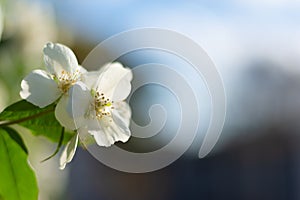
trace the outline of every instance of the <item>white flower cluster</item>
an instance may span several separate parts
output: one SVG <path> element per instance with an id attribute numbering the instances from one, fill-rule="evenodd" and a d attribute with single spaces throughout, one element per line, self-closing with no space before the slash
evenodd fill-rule
<path id="1" fill-rule="evenodd" d="M 61 44 L 47 43 L 43 49 L 46 71 L 42 70 L 34 70 L 22 80 L 20 96 L 24 99 L 33 104 L 42 108 L 56 102 L 55 115 L 60 124 L 70 130 L 76 130 L 76 134 L 67 144 L 60 158 L 60 168 L 64 169 L 67 163 L 71 161 L 76 151 L 79 135 L 82 140 L 92 137 L 98 145 L 107 147 L 118 141 L 126 142 L 130 136 L 129 124 L 131 116 L 131 111 L 129 106 L 125 101 L 131 90 L 132 73 L 130 69 L 124 67 L 119 63 L 110 63 L 100 68 L 100 71 L 87 72 L 84 68 L 79 65 L 75 55 L 69 48 Z"/>

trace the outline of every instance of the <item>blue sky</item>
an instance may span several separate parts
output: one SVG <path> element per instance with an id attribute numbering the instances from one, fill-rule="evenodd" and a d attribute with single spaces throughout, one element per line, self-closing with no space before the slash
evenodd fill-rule
<path id="1" fill-rule="evenodd" d="M 126 0 L 98 1 L 92 1 L 68 0 L 64 1 L 48 0 L 42 0 L 52 2 L 55 9 L 58 21 L 70 28 L 74 34 L 84 36 L 95 42 L 99 42 L 108 37 L 123 31 L 130 29 L 142 27 L 158 27 L 171 29 L 187 35 L 197 42 L 206 49 L 216 62 L 224 66 L 229 66 L 238 65 L 239 62 L 246 57 L 250 57 L 254 54 L 264 54 L 269 53 L 271 58 L 278 59 L 286 54 L 290 55 L 294 53 L 293 57 L 300 57 L 296 52 L 300 51 L 300 0 L 251 0 L 203 1 L 148 1 Z"/>
<path id="2" fill-rule="evenodd" d="M 242 4 L 235 1 L 185 1 L 183 4 L 182 1 L 139 1 L 133 0 L 93 1 L 72 1 L 68 0 L 62 1 L 47 0 L 54 3 L 59 19 L 70 24 L 76 28 L 86 28 L 91 30 L 96 35 L 100 32 L 101 34 L 105 33 L 114 33 L 124 29 L 137 27 L 141 25 L 156 26 L 160 26 L 160 19 L 172 14 L 173 20 L 177 22 L 176 15 L 179 19 L 184 14 L 186 18 L 189 15 L 195 18 L 208 17 L 212 16 L 220 18 L 220 20 L 235 21 L 243 21 L 246 23 L 270 24 L 282 21 L 286 23 L 299 23 L 300 18 L 299 7 L 286 3 L 276 7 L 272 4 L 252 3 L 249 5 L 246 3 Z M 141 20 L 145 23 L 140 24 Z"/>

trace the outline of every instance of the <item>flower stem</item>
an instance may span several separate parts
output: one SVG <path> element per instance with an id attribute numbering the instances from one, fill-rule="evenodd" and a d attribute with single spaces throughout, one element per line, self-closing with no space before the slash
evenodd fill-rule
<path id="1" fill-rule="evenodd" d="M 2 123 L 0 121 L 0 127 L 8 126 L 9 125 L 16 124 L 30 120 L 34 119 L 46 114 L 50 113 L 54 111 L 54 107 L 53 109 L 48 110 L 38 113 L 37 114 L 22 118 L 15 120 Z"/>

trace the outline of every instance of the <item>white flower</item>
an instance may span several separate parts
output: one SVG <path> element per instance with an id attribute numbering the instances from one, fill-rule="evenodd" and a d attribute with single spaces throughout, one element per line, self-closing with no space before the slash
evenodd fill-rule
<path id="1" fill-rule="evenodd" d="M 71 162 L 76 150 L 79 136 L 84 146 L 92 136 L 98 145 L 108 147 L 118 141 L 126 142 L 129 138 L 131 134 L 129 129 L 129 125 L 131 116 L 131 111 L 129 106 L 125 101 L 131 90 L 132 73 L 130 69 L 125 68 L 119 63 L 113 63 L 105 66 L 96 72 L 88 72 L 83 75 L 82 81 L 77 82 L 70 90 L 70 100 L 68 109 L 74 120 L 77 128 L 77 133 L 67 144 L 60 158 L 60 169 L 64 169 L 67 163 Z"/>
<path id="2" fill-rule="evenodd" d="M 131 115 L 131 111 L 129 106 L 125 101 L 131 90 L 132 73 L 130 69 L 124 67 L 119 63 L 105 65 L 99 72 L 86 73 L 84 76 L 85 84 L 78 82 L 70 91 L 72 96 L 71 101 L 72 110 L 71 110 L 77 126 L 79 127 L 77 131 L 83 139 L 90 134 L 93 136 L 98 145 L 108 147 L 118 141 L 126 142 L 130 136 L 129 124 Z"/>
<path id="3" fill-rule="evenodd" d="M 82 74 L 87 71 L 78 64 L 76 57 L 72 51 L 67 47 L 61 44 L 47 43 L 43 49 L 44 55 L 44 60 L 46 67 L 47 71 L 41 70 L 36 70 L 32 71 L 29 75 L 24 78 L 21 83 L 21 87 L 20 96 L 24 99 L 33 104 L 42 108 L 54 102 L 59 99 L 59 100 L 55 109 L 55 115 L 57 119 L 63 126 L 75 131 L 75 126 L 74 121 L 67 111 L 67 106 L 69 99 L 69 90 L 76 82 L 81 80 Z"/>

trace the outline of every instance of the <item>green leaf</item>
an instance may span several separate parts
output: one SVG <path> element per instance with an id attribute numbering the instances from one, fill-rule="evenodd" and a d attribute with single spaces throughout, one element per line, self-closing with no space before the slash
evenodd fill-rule
<path id="1" fill-rule="evenodd" d="M 33 200 L 38 199 L 38 190 L 36 178 L 34 173 L 28 164 L 27 155 L 24 151 L 18 144 L 15 140 L 10 137 L 6 130 L 0 128 L 0 195 L 1 199 L 8 200 Z"/>
<path id="2" fill-rule="evenodd" d="M 19 144 L 19 146 L 23 149 L 26 154 L 28 154 L 28 151 L 26 146 L 23 141 L 23 140 L 19 134 L 14 129 L 7 127 L 3 127 L 4 130 L 8 133 L 9 133 L 9 135 L 11 138 L 12 139 Z"/>
<path id="3" fill-rule="evenodd" d="M 59 142 L 62 127 L 55 117 L 54 113 L 55 105 L 53 104 L 48 106 L 44 108 L 40 108 L 24 100 L 15 103 L 5 109 L 0 115 L 0 121 L 10 121 L 18 123 L 18 124 L 31 130 L 34 135 L 41 135 L 46 137 L 54 142 Z M 64 137 L 64 144 L 68 142 L 72 137 L 75 133 L 66 131 Z"/>

